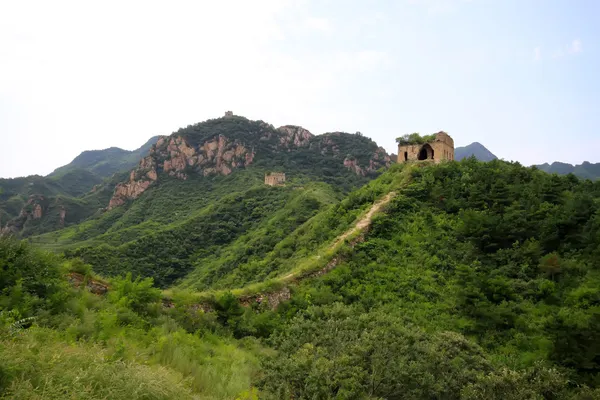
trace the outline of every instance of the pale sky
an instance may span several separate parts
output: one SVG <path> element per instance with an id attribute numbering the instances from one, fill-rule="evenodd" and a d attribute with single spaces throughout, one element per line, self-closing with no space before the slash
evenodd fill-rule
<path id="1" fill-rule="evenodd" d="M 0 178 L 46 173 L 73 160 L 81 151 L 115 146 L 133 150 L 154 135 L 171 133 L 181 127 L 221 115 L 227 110 L 252 119 L 261 119 L 276 126 L 287 124 L 301 125 L 315 134 L 331 131 L 363 132 L 391 152 L 395 152 L 395 138 L 406 133 L 448 131 L 458 147 L 478 140 L 501 158 L 527 164 L 557 161 L 575 163 L 600 161 L 600 23 L 600 0 L 335 0 L 85 1 L 54 1 L 0 0 Z"/>

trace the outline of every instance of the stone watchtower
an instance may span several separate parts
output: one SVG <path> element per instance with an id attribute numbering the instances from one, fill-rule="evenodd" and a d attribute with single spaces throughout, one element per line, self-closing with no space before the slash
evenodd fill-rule
<path id="1" fill-rule="evenodd" d="M 434 139 L 423 144 L 399 144 L 398 151 L 397 162 L 402 163 L 420 160 L 429 160 L 438 163 L 445 160 L 454 160 L 454 143 L 452 138 L 445 132 L 441 131 L 436 134 Z"/>
<path id="2" fill-rule="evenodd" d="M 234 116 L 232 111 L 226 111 L 224 117 L 226 118 L 230 118 Z"/>
<path id="3" fill-rule="evenodd" d="M 284 184 L 286 179 L 285 177 L 285 173 L 271 173 L 269 174 L 265 174 L 265 184 L 271 186 L 282 185 Z"/>

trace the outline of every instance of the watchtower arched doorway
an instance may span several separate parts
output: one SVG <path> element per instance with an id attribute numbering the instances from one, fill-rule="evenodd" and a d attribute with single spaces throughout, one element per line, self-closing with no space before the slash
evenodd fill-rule
<path id="1" fill-rule="evenodd" d="M 418 155 L 418 160 L 425 160 L 434 159 L 434 151 L 432 147 L 428 144 L 424 144 L 421 148 Z"/>

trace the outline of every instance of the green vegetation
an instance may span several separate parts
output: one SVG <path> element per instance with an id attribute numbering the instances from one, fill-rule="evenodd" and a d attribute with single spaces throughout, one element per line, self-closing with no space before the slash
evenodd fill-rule
<path id="1" fill-rule="evenodd" d="M 197 315 L 195 319 L 199 328 L 190 333 L 184 328 L 185 318 L 196 315 L 183 310 L 161 310 L 159 290 L 152 288 L 152 280 L 132 280 L 130 275 L 112 280 L 110 294 L 105 298 L 71 287 L 65 278 L 64 272 L 79 266 L 53 255 L 38 251 L 26 244 L 0 239 L 0 363 L 0 397 L 10 399 L 29 399 L 100 398 L 123 399 L 145 398 L 150 399 L 195 398 L 218 399 L 246 398 L 242 393 L 252 391 L 251 382 L 258 369 L 258 357 L 263 351 L 257 343 L 249 339 L 239 342 L 230 339 L 226 330 L 218 326 L 210 316 Z"/>
<path id="2" fill-rule="evenodd" d="M 401 146 L 410 145 L 416 145 L 428 143 L 435 140 L 436 136 L 435 134 L 425 135 L 423 136 L 418 133 L 413 133 L 411 134 L 406 134 L 400 137 L 396 138 L 396 142 Z"/>
<path id="3" fill-rule="evenodd" d="M 0 225 L 23 237 L 40 236 L 31 239 L 49 249 L 62 250 L 66 248 L 95 246 L 106 242 L 106 238 L 98 236 L 123 230 L 122 235 L 113 235 L 109 243 L 123 244 L 168 223 L 182 220 L 198 213 L 203 208 L 225 195 L 243 194 L 254 185 L 261 185 L 265 172 L 284 171 L 298 186 L 312 182 L 324 182 L 334 190 L 338 198 L 363 185 L 380 173 L 376 170 L 390 162 L 387 154 L 374 141 L 361 135 L 336 132 L 315 136 L 306 133 L 302 138 L 293 132 L 304 132 L 300 127 L 286 127 L 289 131 L 276 129 L 263 121 L 253 121 L 240 117 L 212 119 L 183 128 L 172 134 L 184 138 L 189 145 L 202 146 L 209 141 L 225 140 L 252 151 L 253 159 L 248 168 L 236 172 L 235 177 L 203 177 L 203 171 L 190 167 L 185 171 L 191 182 L 183 183 L 161 171 L 164 160 L 157 160 L 159 182 L 133 204 L 125 205 L 127 209 L 105 213 L 99 210 L 106 208 L 116 184 L 128 180 L 127 169 L 134 167 L 147 152 L 156 138 L 152 139 L 139 149 L 131 152 L 115 148 L 84 152 L 69 164 L 56 170 L 47 177 L 32 177 L 7 180 L 0 180 Z M 42 204 L 42 218 L 20 212 L 27 204 Z M 343 165 L 346 158 L 358 164 L 358 174 Z M 198 195 L 191 201 L 190 191 Z"/>
<path id="4" fill-rule="evenodd" d="M 76 157 L 72 162 L 53 171 L 49 176 L 55 178 L 64 176 L 74 171 L 83 170 L 102 179 L 107 178 L 118 172 L 129 170 L 136 166 L 140 159 L 147 155 L 152 145 L 160 138 L 156 136 L 149 139 L 146 143 L 136 150 L 130 151 L 114 147 L 102 150 L 97 150 L 85 151 Z"/>
<path id="5" fill-rule="evenodd" d="M 104 150 L 83 152 L 69 164 L 59 168 L 45 177 L 35 175 L 27 177 L 11 179 L 0 179 L 0 229 L 8 226 L 12 232 L 24 237 L 41 234 L 79 223 L 97 213 L 99 209 L 106 207 L 113 191 L 114 185 L 126 177 L 122 173 L 136 165 L 141 157 L 147 154 L 152 144 L 157 140 L 156 136 L 134 152 L 113 148 Z M 30 215 L 22 215 L 21 210 L 26 209 L 33 204 L 39 204 L 42 208 L 42 217 L 33 219 Z M 64 211 L 64 219 L 60 218 Z"/>
<path id="6" fill-rule="evenodd" d="M 578 398 L 598 384 L 598 317 L 600 310 L 597 268 L 600 235 L 600 185 L 570 177 L 561 178 L 512 164 L 496 161 L 485 164 L 470 160 L 462 162 L 416 168 L 411 183 L 403 188 L 388 207 L 387 215 L 376 218 L 368 239 L 343 255 L 345 261 L 323 278 L 305 281 L 296 289 L 291 301 L 280 306 L 280 313 L 292 319 L 270 340 L 279 353 L 265 365 L 269 372 L 264 385 L 281 396 L 300 398 L 339 396 L 343 392 L 390 398 L 539 398 Z M 567 381 L 580 385 L 568 389 Z"/>
<path id="7" fill-rule="evenodd" d="M 65 278 L 66 271 L 78 271 L 86 283 L 96 278 L 82 261 L 42 252 L 28 244 L 0 239 L 0 389 L 6 398 L 151 398 L 380 399 L 591 399 L 599 397 L 600 347 L 600 277 L 596 265 L 600 255 L 600 183 L 553 175 L 496 160 L 485 164 L 470 158 L 461 162 L 432 165 L 398 165 L 340 201 L 338 193 L 325 183 L 293 183 L 285 187 L 250 187 L 244 192 L 200 200 L 201 208 L 179 205 L 186 218 L 167 222 L 168 231 L 151 222 L 165 217 L 154 202 L 142 203 L 148 214 L 136 210 L 136 200 L 116 220 L 139 221 L 139 231 L 134 225 L 90 239 L 111 247 L 105 254 L 100 246 L 74 248 L 68 256 L 82 256 L 94 270 L 122 275 L 109 280 L 109 294 L 102 296 L 71 286 Z M 336 241 L 377 201 L 392 191 L 396 194 L 374 220 L 367 234 L 356 245 Z M 272 311 L 266 303 L 242 307 L 237 296 L 280 290 L 284 284 L 291 289 L 291 298 Z M 144 274 L 171 282 L 163 272 L 180 253 L 189 265 L 176 271 L 182 282 L 165 297 Z M 157 232 L 127 242 L 127 250 L 117 244 L 128 228 L 134 237 L 147 228 Z M 333 256 L 338 260 L 336 268 L 321 277 L 302 273 L 322 268 Z M 151 256 L 163 265 L 149 272 Z M 206 290 L 204 297 L 188 292 L 184 289 Z M 254 171 L 239 171 L 246 180 Z M 114 264 L 104 263 L 115 252 Z"/>

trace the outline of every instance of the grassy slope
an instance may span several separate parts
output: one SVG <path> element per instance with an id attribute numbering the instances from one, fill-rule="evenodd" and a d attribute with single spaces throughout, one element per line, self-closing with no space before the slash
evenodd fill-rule
<path id="1" fill-rule="evenodd" d="M 309 183 L 301 176 L 293 179 L 284 187 L 267 187 L 262 182 L 263 172 L 257 169 L 240 171 L 227 177 L 191 177 L 187 181 L 169 180 L 153 188 L 127 207 L 121 207 L 74 227 L 33 238 L 33 242 L 50 249 L 65 250 L 70 254 L 80 256 L 92 264 L 97 272 L 109 275 L 131 271 L 137 274 L 154 277 L 158 284 L 167 285 L 201 266 L 203 277 L 198 283 L 207 286 L 226 279 L 231 270 L 231 257 L 260 258 L 274 247 L 278 242 L 324 207 L 338 201 L 340 194 L 326 183 Z"/>
<path id="2" fill-rule="evenodd" d="M 181 309 L 161 310 L 159 291 L 151 286 L 150 282 L 133 281 L 129 278 L 108 281 L 111 289 L 107 296 L 94 295 L 85 290 L 75 289 L 66 282 L 64 271 L 75 270 L 90 278 L 88 267 L 80 263 L 66 261 L 55 255 L 41 252 L 26 244 L 0 237 L 0 264 L 4 266 L 0 272 L 0 398 L 15 399 L 62 399 L 66 398 L 157 399 L 232 399 L 248 391 L 259 367 L 257 358 L 263 350 L 255 341 L 247 340 L 242 344 L 230 339 L 212 318 Z"/>

